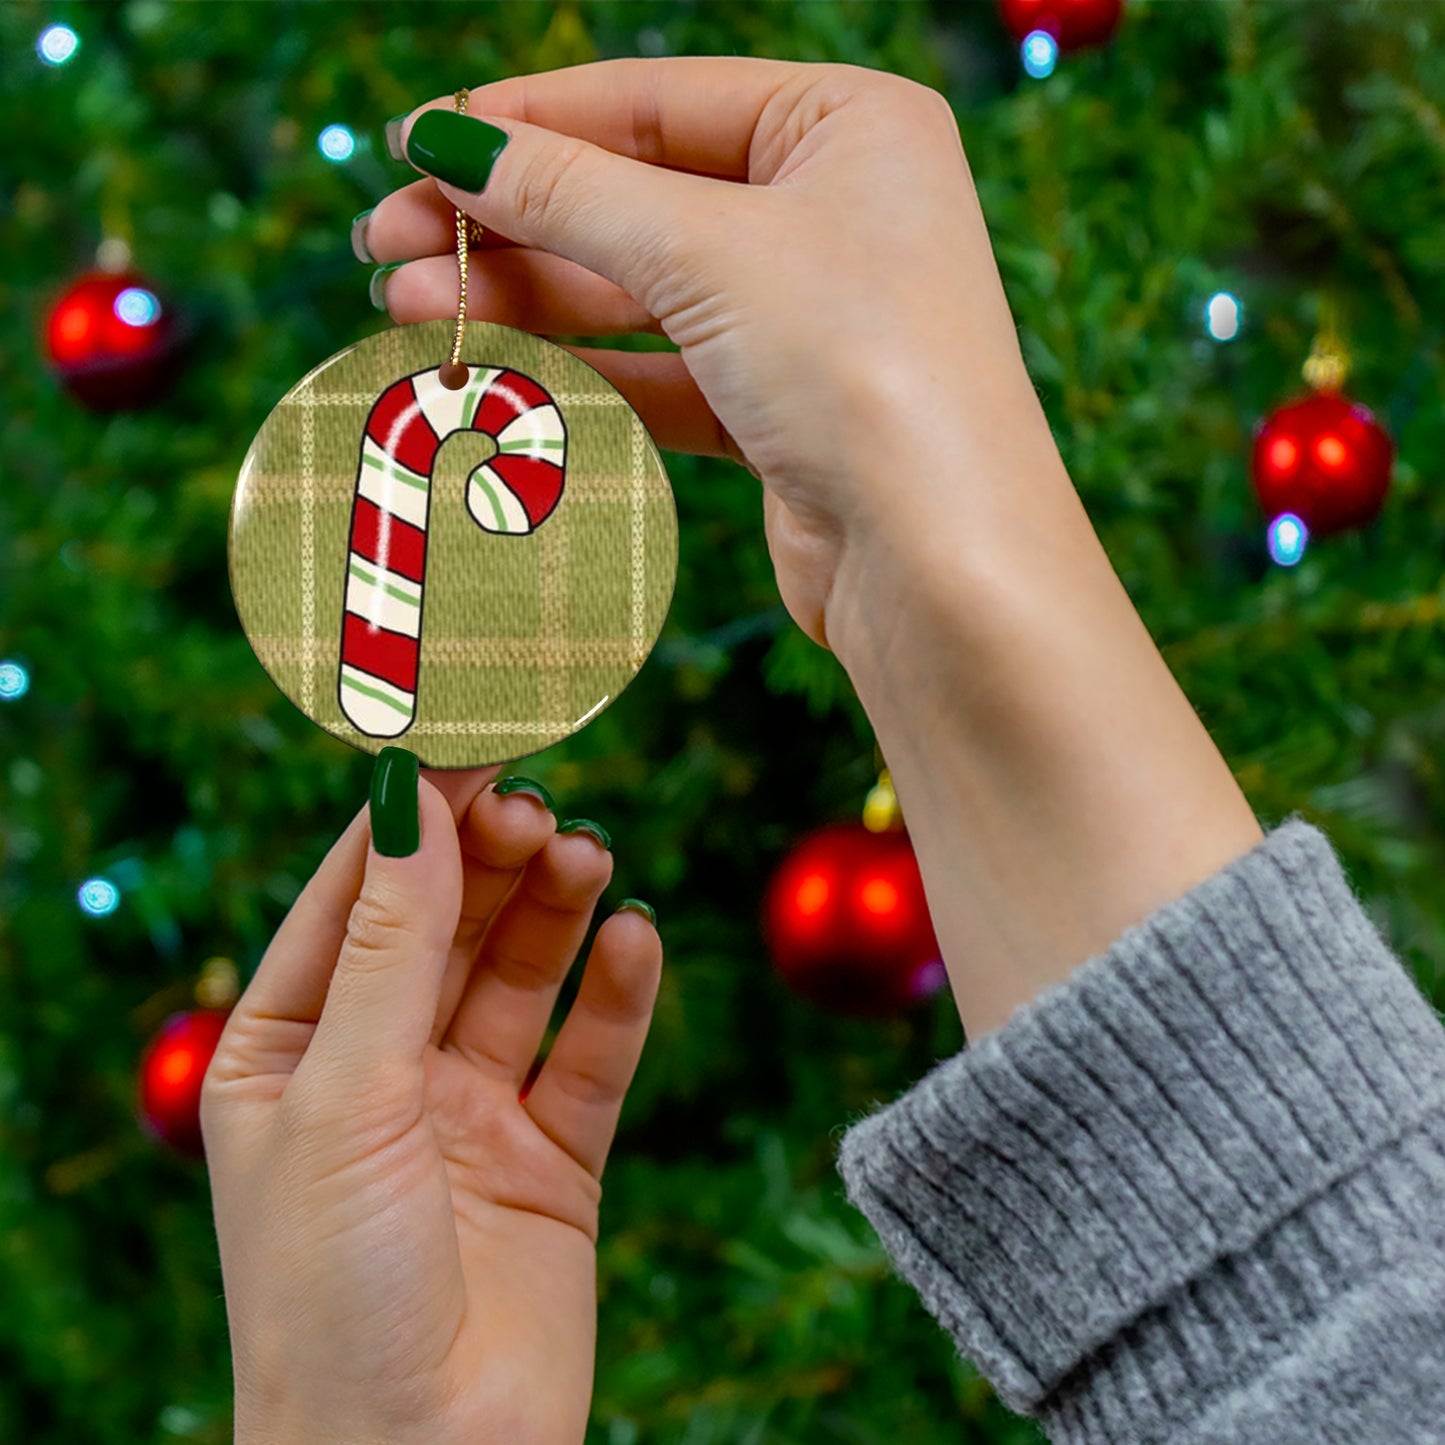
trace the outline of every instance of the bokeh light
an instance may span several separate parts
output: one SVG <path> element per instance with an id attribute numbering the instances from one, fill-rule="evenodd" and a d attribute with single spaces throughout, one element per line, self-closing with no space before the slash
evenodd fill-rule
<path id="1" fill-rule="evenodd" d="M 324 128 L 318 138 L 318 147 L 324 157 L 330 161 L 337 163 L 349 160 L 356 151 L 356 141 L 353 133 L 347 126 L 334 124 Z"/>
<path id="2" fill-rule="evenodd" d="M 29 689 L 30 681 L 29 673 L 23 665 L 10 659 L 0 663 L 0 701 L 14 701 L 24 696 Z"/>
<path id="3" fill-rule="evenodd" d="M 79 38 L 74 30 L 64 24 L 55 24 L 46 28 L 39 37 L 36 48 L 39 56 L 46 64 L 59 67 L 73 58 L 79 47 Z"/>
<path id="4" fill-rule="evenodd" d="M 889 879 L 881 877 L 874 877 L 863 882 L 858 892 L 858 901 L 865 912 L 879 918 L 887 917 L 897 912 L 901 903 L 899 890 Z"/>
<path id="5" fill-rule="evenodd" d="M 1034 30 L 1023 40 L 1021 47 L 1021 57 L 1024 70 L 1031 78 L 1042 79 L 1051 75 L 1055 69 L 1059 53 L 1059 46 L 1053 35 L 1043 30 Z"/>
<path id="6" fill-rule="evenodd" d="M 178 1087 L 188 1081 L 197 1071 L 200 1061 L 197 1051 L 193 1048 L 180 1045 L 161 1057 L 157 1064 L 156 1073 L 158 1082 L 171 1087 Z"/>
<path id="7" fill-rule="evenodd" d="M 78 902 L 82 910 L 90 916 L 103 917 L 113 913 L 119 904 L 121 895 L 116 885 L 108 879 L 101 877 L 87 879 L 78 891 Z"/>
<path id="8" fill-rule="evenodd" d="M 1286 436 L 1280 436 L 1271 441 L 1267 449 L 1267 463 L 1274 472 L 1280 475 L 1287 475 L 1295 466 L 1299 458 L 1298 448 L 1294 440 Z"/>
<path id="9" fill-rule="evenodd" d="M 1293 513 L 1285 512 L 1273 519 L 1268 529 L 1268 546 L 1271 559 L 1280 566 L 1295 566 L 1303 557 L 1308 540 L 1308 530 L 1302 519 Z"/>
<path id="10" fill-rule="evenodd" d="M 115 315 L 125 324 L 136 327 L 148 326 L 157 321 L 161 313 L 161 306 L 157 297 L 149 290 L 138 287 L 128 287 L 117 296 L 113 307 Z"/>
<path id="11" fill-rule="evenodd" d="M 942 989 L 947 982 L 946 965 L 939 959 L 933 959 L 922 964 L 909 982 L 909 993 L 912 998 L 919 999 L 928 997 Z"/>
<path id="12" fill-rule="evenodd" d="M 1221 291 L 1210 298 L 1205 309 L 1205 324 L 1207 332 L 1214 340 L 1222 342 L 1234 339 L 1242 327 L 1243 309 L 1238 299 L 1229 293 Z"/>
<path id="13" fill-rule="evenodd" d="M 805 917 L 817 916 L 827 904 L 832 892 L 830 881 L 825 875 L 817 873 L 807 874 L 799 883 L 795 896 L 795 904 L 798 915 Z"/>

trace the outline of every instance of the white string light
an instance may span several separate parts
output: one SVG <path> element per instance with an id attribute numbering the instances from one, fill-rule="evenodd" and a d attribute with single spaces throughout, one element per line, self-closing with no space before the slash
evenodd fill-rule
<path id="1" fill-rule="evenodd" d="M 1215 341 L 1224 342 L 1234 339 L 1239 333 L 1243 320 L 1243 308 L 1237 298 L 1227 292 L 1221 291 L 1212 296 L 1205 306 L 1205 329 Z"/>
<path id="2" fill-rule="evenodd" d="M 37 53 L 43 62 L 53 67 L 62 66 L 72 59 L 79 47 L 79 37 L 68 25 L 56 24 L 48 27 L 39 36 L 36 46 Z"/>

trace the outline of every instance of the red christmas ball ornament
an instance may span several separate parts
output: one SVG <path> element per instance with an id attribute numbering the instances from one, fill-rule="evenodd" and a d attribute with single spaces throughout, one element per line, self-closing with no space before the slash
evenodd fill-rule
<path id="1" fill-rule="evenodd" d="M 71 395 L 92 409 L 106 411 L 139 408 L 157 399 L 172 379 L 178 348 L 178 331 L 175 318 L 147 280 L 132 272 L 94 271 L 81 276 L 64 291 L 49 312 L 45 327 L 45 347 L 49 362 Z"/>
<path id="2" fill-rule="evenodd" d="M 201 1086 L 231 1010 L 205 1008 L 171 1015 L 148 1046 L 139 1066 L 139 1119 L 149 1132 L 183 1154 L 204 1157 L 199 1115 Z"/>
<path id="3" fill-rule="evenodd" d="M 1301 518 L 1312 535 L 1325 535 L 1368 525 L 1376 518 L 1388 493 L 1394 451 L 1390 437 L 1368 409 L 1334 392 L 1320 391 L 1280 407 L 1260 423 L 1251 455 L 1253 484 L 1263 511 L 1271 519 L 1288 511 Z"/>
<path id="4" fill-rule="evenodd" d="M 782 863 L 771 882 L 764 902 L 764 930 L 776 970 L 796 993 L 830 1011 L 858 1016 L 897 1014 L 937 992 L 946 980 L 916 860 L 906 834 L 900 830 L 873 832 L 859 824 L 837 824 L 808 835 Z"/>
<path id="5" fill-rule="evenodd" d="M 1014 39 L 1021 43 L 1033 32 L 1042 31 L 1052 36 L 1061 51 L 1069 51 L 1106 42 L 1117 28 L 1123 9 L 1123 0 L 999 0 L 1000 17 Z"/>

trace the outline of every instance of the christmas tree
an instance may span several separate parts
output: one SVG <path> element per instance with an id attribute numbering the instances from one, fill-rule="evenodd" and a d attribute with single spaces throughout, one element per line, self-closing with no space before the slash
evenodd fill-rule
<path id="1" fill-rule="evenodd" d="M 292 898 L 366 794 L 371 759 L 321 732 L 279 694 L 244 641 L 226 584 L 226 518 L 241 456 L 275 400 L 325 356 L 384 326 L 347 242 L 351 217 L 414 176 L 380 144 L 384 120 L 463 85 L 610 56 L 738 53 L 884 67 L 940 89 L 954 106 L 1029 363 L 1079 492 L 1131 596 L 1266 825 L 1298 810 L 1330 834 L 1373 915 L 1437 1004 L 1445 1001 L 1445 578 L 1445 344 L 1445 11 L 1436 6 L 1131 2 L 1107 45 L 1021 52 L 991 3 L 624 3 L 475 5 L 166 3 L 16 4 L 0 9 L 3 438 L 0 517 L 0 1439 L 48 1445 L 229 1441 L 232 1382 L 205 1167 L 166 1149 L 136 1121 L 137 1060 L 213 955 L 235 959 L 243 985 Z M 832 1160 L 839 1129 L 964 1043 L 949 993 L 884 1021 L 829 1014 L 791 993 L 769 966 L 759 916 L 769 878 L 796 839 L 824 822 L 856 817 L 878 767 L 869 727 L 838 664 L 798 632 L 777 600 L 754 478 L 727 462 L 668 455 L 681 526 L 680 584 L 658 649 L 624 696 L 577 736 L 517 765 L 615 838 L 614 902 L 631 893 L 655 902 L 669 959 L 656 1021 L 607 1174 L 600 1259 L 601 1327 L 592 1432 L 597 1445 L 941 1442 L 1037 1440 L 955 1353 L 844 1197 Z M 1249 476 L 1255 423 L 1304 390 L 1299 368 L 1326 330 L 1348 349 L 1350 397 L 1368 404 L 1396 447 L 1390 496 L 1370 526 L 1272 549 Z M 167 361 L 128 410 L 91 410 L 56 370 L 46 317 L 98 257 L 127 275 L 133 326 L 167 320 Z"/>

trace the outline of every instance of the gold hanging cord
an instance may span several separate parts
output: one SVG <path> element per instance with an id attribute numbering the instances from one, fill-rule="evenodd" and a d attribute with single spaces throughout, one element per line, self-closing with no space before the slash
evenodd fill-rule
<path id="1" fill-rule="evenodd" d="M 455 213 L 457 254 L 459 281 L 459 302 L 453 343 L 449 361 L 439 368 L 439 379 L 447 389 L 458 390 L 465 386 L 468 378 L 468 369 L 460 362 L 467 316 L 468 270 L 469 246 L 481 244 L 485 231 L 479 222 L 457 209 Z M 460 88 L 454 95 L 454 109 L 461 114 L 466 114 L 469 98 L 469 90 Z"/>

